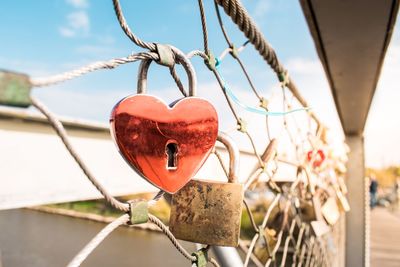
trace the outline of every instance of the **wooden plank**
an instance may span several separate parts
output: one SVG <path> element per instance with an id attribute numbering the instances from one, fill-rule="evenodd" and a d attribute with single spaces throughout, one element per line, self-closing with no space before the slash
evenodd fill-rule
<path id="1" fill-rule="evenodd" d="M 386 209 L 382 208 L 375 208 L 371 213 L 371 267 L 396 267 L 400 266 L 400 248 L 399 244 L 400 238 L 400 212 L 392 213 Z"/>

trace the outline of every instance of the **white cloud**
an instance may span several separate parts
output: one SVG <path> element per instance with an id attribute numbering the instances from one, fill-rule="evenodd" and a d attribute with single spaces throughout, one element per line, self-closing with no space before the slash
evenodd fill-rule
<path id="1" fill-rule="evenodd" d="M 400 133 L 399 106 L 400 92 L 398 84 L 398 76 L 400 72 L 400 41 L 396 40 L 389 47 L 383 67 L 381 76 L 376 91 L 368 118 L 365 131 L 365 142 L 366 162 L 367 166 L 375 167 L 379 167 L 383 165 L 400 164 L 400 144 L 399 139 Z"/>
<path id="2" fill-rule="evenodd" d="M 64 37 L 74 37 L 76 34 L 77 33 L 73 30 L 69 28 L 65 27 L 60 27 L 59 30 L 60 34 Z"/>
<path id="3" fill-rule="evenodd" d="M 400 142 L 398 141 L 400 134 L 400 126 L 398 102 L 400 98 L 400 92 L 397 79 L 400 72 L 400 40 L 394 40 L 388 50 L 380 78 L 369 114 L 364 134 L 365 138 L 365 161 L 367 166 L 374 167 L 381 167 L 385 165 L 400 164 Z M 288 61 L 286 65 L 289 72 L 296 82 L 305 98 L 311 105 L 316 114 L 321 117 L 322 121 L 339 127 L 333 126 L 337 130 L 341 129 L 339 123 L 333 104 L 329 89 L 321 63 L 316 60 L 311 60 L 300 58 L 295 58 Z"/>
<path id="4" fill-rule="evenodd" d="M 76 11 L 69 13 L 66 17 L 67 20 L 66 25 L 59 27 L 59 32 L 61 36 L 69 38 L 75 37 L 79 35 L 85 35 L 89 33 L 90 29 L 90 20 L 87 12 L 83 10 L 90 6 L 88 0 L 66 0 L 66 3 L 76 8 Z"/>
<path id="5" fill-rule="evenodd" d="M 84 35 L 89 33 L 90 29 L 90 20 L 88 15 L 86 11 L 76 11 L 67 15 L 67 25 L 65 26 L 60 27 L 59 30 L 60 34 L 65 37 L 74 37 L 78 35 Z"/>
<path id="6" fill-rule="evenodd" d="M 286 67 L 290 72 L 290 73 L 294 73 L 295 72 L 301 74 L 309 74 L 311 75 L 320 74 L 322 69 L 322 66 L 320 62 L 321 61 L 302 58 L 294 58 L 292 59 L 291 59 L 287 62 Z"/>
<path id="7" fill-rule="evenodd" d="M 116 48 L 115 43 L 115 39 L 111 36 L 107 35 L 103 35 L 97 36 L 92 34 L 91 37 L 91 41 L 95 36 L 95 40 L 89 43 L 87 43 L 80 45 L 74 49 L 77 53 L 81 54 L 85 54 L 88 57 L 93 57 L 95 61 L 96 60 L 99 60 L 99 54 L 100 56 L 101 54 L 102 58 L 107 58 L 116 57 L 116 55 L 120 55 L 120 50 Z"/>
<path id="8" fill-rule="evenodd" d="M 367 166 L 374 167 L 381 167 L 387 165 L 400 164 L 400 144 L 399 140 L 400 132 L 399 107 L 400 91 L 398 85 L 398 76 L 400 72 L 400 39 L 394 39 L 389 47 L 370 111 L 367 122 L 364 134 L 365 138 L 365 161 Z M 336 121 L 339 127 L 335 108 L 331 108 L 332 102 L 322 65 L 319 61 L 300 58 L 295 58 L 288 61 L 286 65 L 289 72 L 296 82 L 305 98 L 319 117 L 325 122 L 329 122 Z"/>
<path id="9" fill-rule="evenodd" d="M 68 23 L 69 25 L 72 29 L 81 30 L 82 30 L 86 32 L 89 31 L 90 25 L 90 23 L 88 15 L 85 11 L 79 11 L 71 13 L 67 16 Z"/>
<path id="10" fill-rule="evenodd" d="M 293 78 L 301 94 L 305 98 L 313 112 L 319 117 L 322 122 L 341 138 L 343 135 L 339 119 L 327 79 L 324 71 L 322 65 L 319 60 L 315 59 L 302 58 L 298 57 L 298 58 L 289 59 L 284 65 L 286 66 L 290 76 Z"/>
<path id="11" fill-rule="evenodd" d="M 0 57 L 0 65 L 4 68 L 9 70 L 18 72 L 25 73 L 31 76 L 43 76 L 47 75 L 53 71 L 54 73 L 55 69 L 54 66 L 51 66 L 47 63 L 43 61 L 33 61 L 25 59 L 8 58 L 4 57 Z"/>
<path id="12" fill-rule="evenodd" d="M 98 58 L 98 55 L 112 54 L 113 52 L 117 52 L 118 50 L 113 48 L 113 47 L 102 45 L 83 45 L 76 48 L 76 52 L 81 53 L 79 54 L 84 54 L 88 55 L 88 54 L 97 56 Z"/>
<path id="13" fill-rule="evenodd" d="M 94 90 L 88 93 L 87 91 L 74 89 L 70 90 L 65 86 L 60 87 L 54 87 L 47 90 L 35 90 L 34 94 L 54 112 L 57 114 L 73 118 L 83 119 L 102 122 L 107 122 L 109 118 L 110 112 L 113 107 L 119 100 L 132 93 L 128 90 L 102 91 L 98 91 Z"/>
<path id="14" fill-rule="evenodd" d="M 400 39 L 394 39 L 387 52 L 386 57 L 370 111 L 364 133 L 365 139 L 365 162 L 368 167 L 379 167 L 396 164 L 400 164 L 400 144 L 399 140 L 400 132 L 399 107 L 400 92 L 398 84 L 398 76 L 400 72 Z M 301 91 L 316 113 L 324 122 L 337 120 L 336 110 L 331 108 L 327 104 L 328 95 L 330 95 L 321 63 L 316 61 L 299 58 L 295 58 L 288 61 L 286 65 L 291 75 L 298 84 Z"/>
<path id="15" fill-rule="evenodd" d="M 87 8 L 89 5 L 88 0 L 66 0 L 67 3 L 76 8 Z"/>

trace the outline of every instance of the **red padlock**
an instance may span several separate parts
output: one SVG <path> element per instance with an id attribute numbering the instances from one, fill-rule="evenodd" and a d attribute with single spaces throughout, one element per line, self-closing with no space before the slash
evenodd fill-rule
<path id="1" fill-rule="evenodd" d="M 325 159 L 325 155 L 323 151 L 324 150 L 318 149 L 314 157 L 313 166 L 315 168 L 321 166 L 321 165 Z M 311 161 L 314 153 L 314 151 L 312 150 L 307 153 L 307 157 L 308 161 Z"/>
<path id="2" fill-rule="evenodd" d="M 121 154 L 134 170 L 153 185 L 169 193 L 174 193 L 184 186 L 196 173 L 204 163 L 215 144 L 218 132 L 218 120 L 217 113 L 213 105 L 206 100 L 195 96 L 196 75 L 192 66 L 183 53 L 177 53 L 176 58 L 187 71 L 189 82 L 189 97 L 180 99 L 167 106 L 160 98 L 144 94 L 146 90 L 146 81 L 148 68 L 151 62 L 150 60 L 144 60 L 139 67 L 138 94 L 124 98 L 113 109 L 110 120 L 112 134 Z"/>

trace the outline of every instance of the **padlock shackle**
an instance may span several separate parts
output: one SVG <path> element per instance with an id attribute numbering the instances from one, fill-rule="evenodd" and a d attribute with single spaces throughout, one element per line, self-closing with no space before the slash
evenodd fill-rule
<path id="1" fill-rule="evenodd" d="M 188 96 L 195 96 L 197 89 L 197 78 L 196 73 L 190 61 L 182 51 L 173 46 L 168 45 L 174 54 L 175 58 L 175 62 L 182 65 L 186 72 L 188 77 L 189 89 Z M 148 70 L 150 65 L 153 60 L 149 59 L 144 59 L 139 66 L 138 72 L 137 93 L 142 94 L 146 93 L 147 89 L 147 78 Z"/>
<path id="2" fill-rule="evenodd" d="M 237 146 L 234 141 L 230 136 L 225 133 L 219 130 L 217 140 L 223 144 L 224 144 L 228 151 L 229 155 L 229 164 L 228 181 L 231 183 L 237 183 L 239 171 L 239 164 L 240 152 Z"/>

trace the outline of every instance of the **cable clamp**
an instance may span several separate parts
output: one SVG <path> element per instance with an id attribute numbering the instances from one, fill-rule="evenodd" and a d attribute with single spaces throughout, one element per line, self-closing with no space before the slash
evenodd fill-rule
<path id="1" fill-rule="evenodd" d="M 243 133 L 246 133 L 248 128 L 248 125 L 246 121 L 241 118 L 239 118 L 238 123 L 238 130 Z"/>
<path id="2" fill-rule="evenodd" d="M 268 174 L 268 166 L 267 163 L 266 165 L 264 161 L 262 167 L 261 165 L 262 173 Z"/>
<path id="3" fill-rule="evenodd" d="M 192 261 L 193 262 L 191 263 L 196 265 L 196 267 L 205 267 L 207 266 L 208 258 L 208 250 L 205 248 L 203 248 L 199 250 L 191 254 L 196 258 L 196 259 Z"/>
<path id="4" fill-rule="evenodd" d="M 289 75 L 287 70 L 285 70 L 283 71 L 278 74 L 278 78 L 280 82 L 282 87 L 286 87 L 290 82 Z"/>
<path id="5" fill-rule="evenodd" d="M 30 95 L 32 86 L 29 80 L 29 76 L 19 73 L 0 70 L 0 105 L 4 105 L 18 107 L 29 107 L 31 104 L 31 100 Z"/>
<path id="6" fill-rule="evenodd" d="M 147 201 L 142 200 L 138 200 L 136 201 L 132 201 L 128 202 L 130 208 L 129 211 L 130 220 L 128 224 L 133 225 L 137 224 L 146 223 L 147 222 L 149 218 L 148 211 L 148 205 Z"/>
<path id="7" fill-rule="evenodd" d="M 210 49 L 206 52 L 207 58 L 208 59 L 204 59 L 204 62 L 209 69 L 209 70 L 214 71 L 215 71 L 217 66 L 219 65 L 219 61 L 216 59 Z"/>
<path id="8" fill-rule="evenodd" d="M 170 46 L 171 45 L 155 43 L 156 47 L 156 50 L 159 56 L 159 60 L 157 62 L 158 64 L 169 67 L 170 68 L 174 66 L 175 64 L 175 56 L 173 51 Z"/>
<path id="9" fill-rule="evenodd" d="M 230 47 L 231 49 L 231 51 L 229 52 L 233 58 L 237 59 L 239 55 L 239 52 L 235 45 L 232 44 Z"/>
<path id="10" fill-rule="evenodd" d="M 269 102 L 266 98 L 262 97 L 261 96 L 260 103 L 260 107 L 264 108 L 267 112 L 268 110 L 268 106 Z"/>

